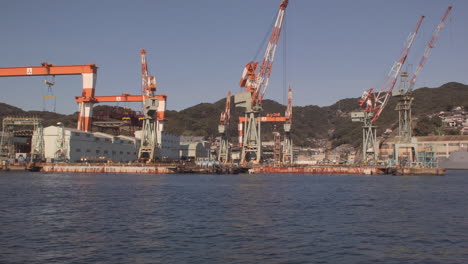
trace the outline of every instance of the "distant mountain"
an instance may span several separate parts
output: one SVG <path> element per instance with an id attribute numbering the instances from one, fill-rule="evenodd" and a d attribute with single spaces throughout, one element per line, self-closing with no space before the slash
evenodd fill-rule
<path id="1" fill-rule="evenodd" d="M 330 106 L 321 107 L 313 105 L 293 107 L 293 141 L 296 146 L 316 146 L 328 141 L 332 143 L 332 147 L 344 144 L 360 145 L 362 141 L 362 124 L 351 122 L 350 112 L 358 110 L 357 98 L 342 99 Z M 224 109 L 225 98 L 213 103 L 201 103 L 180 111 L 166 111 L 167 120 L 165 127 L 166 132 L 183 135 L 204 136 L 208 138 L 215 138 L 218 134 L 217 130 L 220 114 Z M 414 91 L 413 118 L 418 119 L 432 113 L 449 110 L 455 106 L 464 106 L 468 110 L 468 85 L 452 82 L 443 85 L 438 88 L 421 88 Z M 45 118 L 45 125 L 51 125 L 62 121 L 67 127 L 76 127 L 77 114 L 65 115 L 41 111 L 26 111 L 0 102 L 0 118 L 13 115 L 24 116 L 32 115 Z M 398 125 L 398 114 L 395 110 L 397 99 L 392 97 L 377 123 L 379 135 L 388 128 L 395 130 Z M 285 106 L 271 100 L 263 100 L 264 113 L 280 113 L 284 116 Z M 235 109 L 232 103 L 232 115 L 229 130 L 231 137 L 231 142 L 237 142 L 237 120 L 242 111 Z M 271 140 L 275 124 L 262 124 L 262 139 Z M 283 131 L 282 124 L 276 124 L 276 129 Z M 96 110 L 109 106 L 96 106 Z"/>

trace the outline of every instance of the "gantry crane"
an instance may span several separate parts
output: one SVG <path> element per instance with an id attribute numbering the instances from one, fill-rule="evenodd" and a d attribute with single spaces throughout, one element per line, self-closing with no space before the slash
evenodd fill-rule
<path id="1" fill-rule="evenodd" d="M 14 67 L 0 68 L 0 77 L 13 77 L 36 76 L 74 75 L 82 75 L 83 82 L 82 97 L 83 98 L 79 103 L 79 108 L 77 130 L 91 131 L 92 121 L 92 107 L 95 102 L 94 98 L 96 82 L 97 72 L 98 67 L 95 64 L 91 63 L 87 65 L 64 65 L 58 66 L 44 61 L 40 66 Z"/>
<path id="2" fill-rule="evenodd" d="M 230 160 L 229 149 L 229 142 L 228 138 L 229 138 L 228 128 L 230 120 L 231 98 L 231 92 L 228 92 L 228 94 L 226 98 L 225 109 L 221 114 L 220 119 L 220 123 L 218 127 L 218 131 L 220 134 L 220 141 L 218 151 L 218 161 L 225 163 L 226 163 Z"/>
<path id="3" fill-rule="evenodd" d="M 262 101 L 268 86 L 277 46 L 284 20 L 285 10 L 288 4 L 288 0 L 282 0 L 271 35 L 260 69 L 258 69 L 258 62 L 251 61 L 244 68 L 240 82 L 240 87 L 244 87 L 245 91 L 235 95 L 234 101 L 236 107 L 240 107 L 245 108 L 244 138 L 240 145 L 242 147 L 241 156 L 241 163 L 243 164 L 249 161 L 257 163 L 261 163 L 261 130 L 260 124 L 257 120 L 262 109 Z"/>
<path id="4" fill-rule="evenodd" d="M 378 150 L 376 138 L 376 127 L 375 123 L 379 118 L 387 103 L 400 73 L 402 67 L 405 62 L 416 35 L 425 16 L 422 16 L 418 21 L 414 30 L 409 35 L 401 52 L 399 60 L 394 63 L 390 70 L 382 87 L 378 93 L 374 93 L 373 87 L 365 91 L 359 100 L 359 105 L 364 108 L 362 111 L 351 113 L 352 122 L 363 122 L 363 147 L 362 152 L 363 158 L 363 162 L 377 161 L 377 150 Z"/>
<path id="5" fill-rule="evenodd" d="M 144 115 L 142 125 L 141 143 L 138 155 L 139 159 L 152 161 L 155 159 L 158 146 L 158 138 L 160 139 L 164 127 L 166 104 L 167 96 L 163 94 L 159 95 L 155 95 L 156 87 L 156 78 L 149 75 L 146 59 L 146 52 L 143 48 L 140 52 L 142 79 L 141 95 L 133 95 L 126 93 L 116 96 L 93 96 L 93 103 L 118 102 L 143 102 L 143 113 Z M 87 100 L 85 97 L 75 97 L 78 103 Z"/>
<path id="6" fill-rule="evenodd" d="M 408 72 L 401 72 L 400 87 L 394 95 L 399 97 L 399 99 L 395 110 L 399 111 L 399 134 L 400 140 L 404 143 L 410 143 L 412 135 L 412 116 L 411 109 L 414 98 L 412 94 L 416 80 L 426 61 L 429 56 L 432 49 L 435 45 L 435 41 L 436 41 L 439 35 L 441 29 L 445 27 L 445 21 L 451 10 L 453 6 L 449 6 L 446 10 L 440 22 L 433 33 L 429 42 L 426 47 L 422 57 L 416 69 L 413 73 L 411 78 L 409 80 L 409 76 Z"/>
<path id="7" fill-rule="evenodd" d="M 292 114 L 292 90 L 293 89 L 289 88 L 288 93 L 288 101 L 285 112 L 285 115 L 281 117 L 280 113 L 270 113 L 265 116 L 256 118 L 256 123 L 277 122 L 284 123 L 284 132 L 285 132 L 283 144 L 284 147 L 282 153 L 282 162 L 285 164 L 290 163 L 288 164 L 293 164 L 293 145 L 291 136 Z M 244 130 L 243 125 L 246 121 L 246 117 L 239 116 L 238 125 L 238 134 L 239 144 L 243 144 L 241 143 L 244 142 Z"/>

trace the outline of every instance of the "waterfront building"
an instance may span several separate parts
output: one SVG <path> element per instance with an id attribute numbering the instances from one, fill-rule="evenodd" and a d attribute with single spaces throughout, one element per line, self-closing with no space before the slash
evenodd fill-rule
<path id="1" fill-rule="evenodd" d="M 136 160 L 139 146 L 139 142 L 135 137 L 121 136 L 115 136 L 98 132 L 86 132 L 79 130 L 70 128 L 66 128 L 62 126 L 49 126 L 44 129 L 44 156 L 46 160 L 51 161 L 86 162 L 103 162 L 107 161 L 118 162 L 127 162 Z"/>
<path id="2" fill-rule="evenodd" d="M 210 149 L 209 144 L 204 144 L 201 142 L 182 142 L 180 145 L 180 155 L 181 159 L 194 159 L 192 160 L 205 159 L 209 157 L 209 155 Z"/>

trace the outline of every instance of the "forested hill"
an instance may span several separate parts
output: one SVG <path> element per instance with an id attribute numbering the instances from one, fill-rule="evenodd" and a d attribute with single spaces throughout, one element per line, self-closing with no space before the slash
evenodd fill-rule
<path id="1" fill-rule="evenodd" d="M 293 107 L 293 140 L 295 145 L 304 146 L 315 146 L 326 141 L 332 142 L 333 146 L 348 143 L 356 146 L 360 144 L 362 135 L 362 123 L 352 123 L 350 117 L 350 112 L 358 110 L 357 103 L 358 98 L 348 98 L 339 101 L 332 105 L 323 107 L 311 105 Z M 180 111 L 167 111 L 166 116 L 167 120 L 165 130 L 174 134 L 214 137 L 218 135 L 217 129 L 220 114 L 224 109 L 225 98 L 213 103 L 202 103 Z M 414 91 L 413 117 L 417 119 L 432 113 L 449 110 L 456 106 L 463 106 L 468 110 L 468 85 L 452 82 L 437 88 L 421 88 Z M 44 117 L 47 126 L 61 121 L 68 127 L 76 127 L 76 113 L 72 115 L 63 115 L 49 112 L 37 111 L 31 111 L 27 112 L 9 105 L 0 102 L 0 118 L 13 115 L 22 116 L 33 116 Z M 395 129 L 398 125 L 398 113 L 394 111 L 397 99 L 392 97 L 377 123 L 379 134 L 388 128 Z M 264 113 L 280 113 L 284 116 L 285 106 L 270 100 L 263 100 Z M 232 116 L 229 131 L 233 142 L 237 142 L 237 120 L 241 111 L 233 106 L 231 110 Z M 275 124 L 262 124 L 262 139 L 271 139 Z M 276 129 L 282 132 L 282 124 L 276 124 Z M 106 106 L 96 106 L 97 109 Z"/>
<path id="2" fill-rule="evenodd" d="M 362 142 L 362 123 L 351 122 L 350 112 L 358 110 L 358 97 L 343 99 L 330 106 L 322 107 L 312 105 L 306 106 L 293 106 L 293 140 L 295 145 L 304 146 L 313 146 L 325 140 L 331 141 L 334 146 L 347 143 L 357 146 Z M 188 135 L 207 136 L 216 136 L 220 113 L 223 111 L 225 98 L 213 103 L 202 103 L 180 111 L 170 111 L 166 114 L 168 119 L 166 130 L 173 133 Z M 417 89 L 413 92 L 415 99 L 413 105 L 413 117 L 417 119 L 432 113 L 449 110 L 456 106 L 465 106 L 468 110 L 468 85 L 452 82 L 437 88 L 423 88 Z M 398 125 L 398 113 L 394 110 L 398 98 L 392 97 L 377 123 L 379 135 L 388 128 L 394 130 Z M 285 106 L 270 100 L 263 100 L 264 113 L 279 113 L 284 114 Z M 231 108 L 232 118 L 229 130 L 232 137 L 232 142 L 237 142 L 237 119 L 241 111 Z M 262 139 L 272 139 L 273 124 L 262 124 Z M 282 125 L 277 123 L 277 129 L 282 132 Z"/>

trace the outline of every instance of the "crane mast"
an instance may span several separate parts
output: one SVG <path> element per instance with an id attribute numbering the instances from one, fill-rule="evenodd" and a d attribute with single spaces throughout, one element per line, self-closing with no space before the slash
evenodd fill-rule
<path id="1" fill-rule="evenodd" d="M 245 66 L 239 83 L 240 87 L 244 87 L 246 91 L 236 94 L 234 100 L 236 107 L 240 107 L 245 108 L 245 121 L 238 126 L 243 130 L 243 142 L 239 142 L 242 148 L 241 157 L 241 163 L 252 161 L 256 163 L 261 163 L 261 137 L 260 139 L 261 129 L 260 124 L 257 120 L 262 109 L 261 104 L 268 86 L 277 46 L 284 20 L 285 10 L 288 4 L 288 0 L 283 0 L 280 5 L 279 9 L 262 62 L 258 69 L 258 62 L 251 61 Z"/>
<path id="2" fill-rule="evenodd" d="M 288 93 L 288 100 L 285 115 L 286 120 L 283 126 L 284 126 L 284 133 L 285 131 L 284 140 L 283 162 L 283 163 L 287 163 L 292 164 L 293 162 L 293 144 L 291 136 L 292 116 L 292 90 L 293 89 L 289 88 Z"/>
<path id="3" fill-rule="evenodd" d="M 158 138 L 161 139 L 162 124 L 159 123 L 164 121 L 159 119 L 159 112 L 161 112 L 161 107 L 165 107 L 164 101 L 161 100 L 154 94 L 156 90 L 156 78 L 149 75 L 146 59 L 146 52 L 143 48 L 140 52 L 141 58 L 141 65 L 142 73 L 141 71 L 142 83 L 142 93 L 143 113 L 144 115 L 142 124 L 141 141 L 138 157 L 141 160 L 154 161 L 156 157 L 158 145 Z"/>
<path id="4" fill-rule="evenodd" d="M 229 161 L 230 154 L 229 156 L 229 144 L 228 140 L 229 136 L 228 132 L 228 128 L 230 120 L 231 98 L 231 92 L 228 92 L 228 94 L 226 98 L 225 107 L 224 111 L 221 114 L 220 119 L 220 123 L 218 127 L 218 131 L 220 134 L 220 142 L 218 150 L 218 161 L 225 163 Z"/>
<path id="5" fill-rule="evenodd" d="M 364 92 L 359 101 L 359 105 L 365 109 L 359 112 L 351 112 L 352 121 L 357 122 L 363 122 L 363 161 L 368 162 L 371 160 L 377 160 L 377 153 L 376 130 L 375 122 L 377 121 L 389 100 L 398 77 L 410 51 L 416 35 L 425 16 L 421 16 L 414 29 L 409 35 L 400 54 L 400 59 L 393 64 L 388 74 L 382 87 L 377 94 L 373 93 L 374 89 L 372 88 Z"/>

